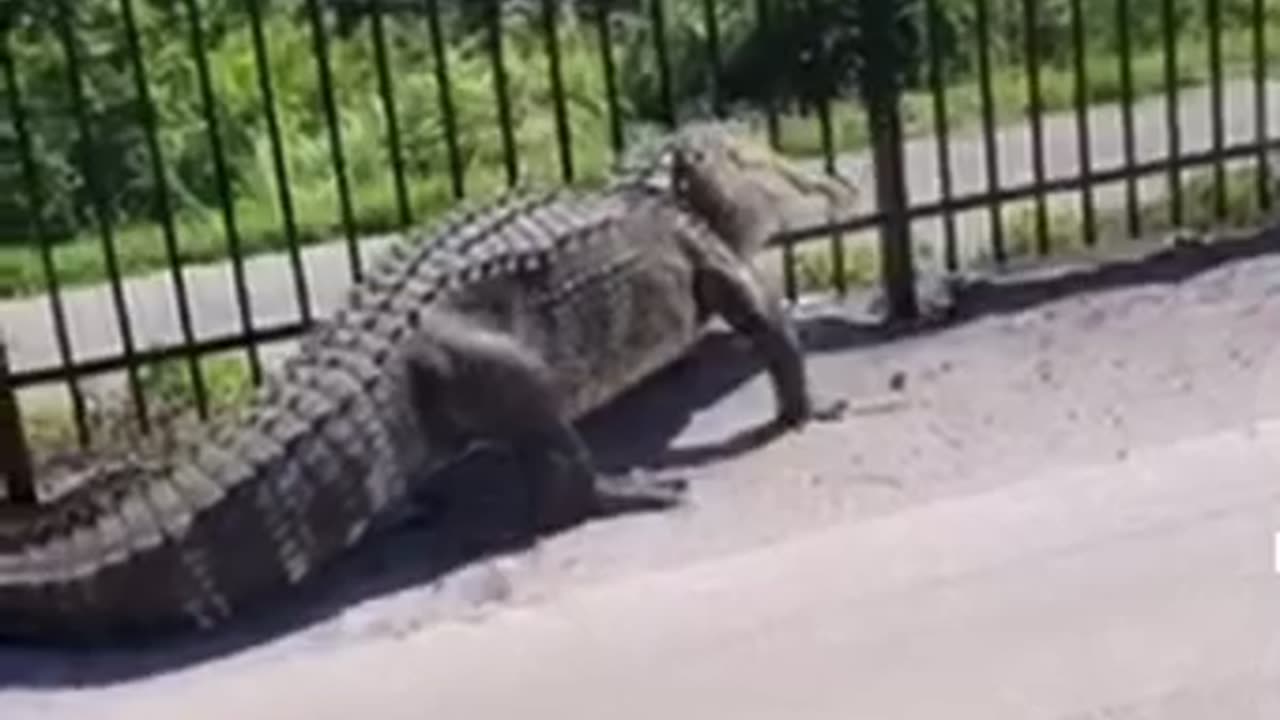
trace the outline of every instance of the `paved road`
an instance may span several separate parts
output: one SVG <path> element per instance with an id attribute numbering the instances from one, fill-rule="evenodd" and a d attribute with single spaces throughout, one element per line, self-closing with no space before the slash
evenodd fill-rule
<path id="1" fill-rule="evenodd" d="M 227 647 L 76 655 L 0 649 L 0 718 L 46 718 L 348 717 L 357 711 L 384 717 L 804 717 L 1091 720 L 1269 720 L 1280 716 L 1280 590 L 1269 547 L 1280 524 L 1280 259 L 1280 230 L 1245 246 L 1248 258 L 1195 273 L 1183 255 L 1125 271 L 1078 277 L 1074 292 L 1024 276 L 993 313 L 939 332 L 879 342 L 852 323 L 846 305 L 805 306 L 801 319 L 815 390 L 873 409 L 748 449 L 737 440 L 774 409 L 769 380 L 730 343 L 710 342 L 688 363 L 616 405 L 587 435 L 609 469 L 637 464 L 691 479 L 692 501 L 680 511 L 591 523 L 547 539 L 534 550 L 454 565 L 445 534 L 424 527 L 362 548 L 357 572 L 342 575 Z M 892 377 L 905 378 L 902 390 L 884 397 Z"/>
<path id="2" fill-rule="evenodd" d="M 391 639 L 254 666 L 177 674 L 136 687 L 91 691 L 42 703 L 38 717 L 156 718 L 345 718 L 372 713 L 381 718 L 617 718 L 864 718 L 939 720 L 1267 720 L 1280 716 L 1280 580 L 1271 557 L 1273 535 L 1280 527 L 1280 421 L 1137 453 L 1123 462 L 1050 473 L 983 494 L 925 505 L 863 524 L 848 525 L 737 557 L 639 577 L 502 613 L 478 624 L 456 623 Z"/>
<path id="3" fill-rule="evenodd" d="M 53 365 L 59 361 L 48 302 L 40 297 L 0 303 L 0 327 L 8 338 L 12 367 L 17 370 Z M 137 345 L 143 348 L 182 341 L 170 279 L 163 273 L 128 281 L 126 291 Z M 120 332 L 106 286 L 71 291 L 65 295 L 75 357 L 92 358 L 120 351 Z M 240 323 L 228 265 L 209 265 L 187 269 L 198 338 L 238 332 Z M 255 258 L 247 264 L 254 323 L 263 326 L 295 319 L 298 312 L 289 265 L 283 254 Z M 308 249 L 305 253 L 306 274 L 310 281 L 312 304 L 323 314 L 333 309 L 347 287 L 348 267 L 345 245 L 341 242 Z M 1045 124 L 1046 168 L 1049 179 L 1077 173 L 1075 120 L 1071 112 L 1047 116 Z M 914 202 L 925 202 L 938 198 L 939 188 L 936 140 L 928 137 L 911 140 L 905 148 L 909 191 Z M 1006 126 L 998 135 L 1001 187 L 1021 185 L 1032 180 L 1029 137 L 1026 125 Z M 953 137 L 951 152 L 957 194 L 985 190 L 986 184 L 983 145 L 975 131 Z M 1096 169 L 1105 169 L 1122 164 L 1123 150 L 1119 108 L 1114 105 L 1092 109 L 1092 152 Z M 1211 141 L 1209 92 L 1202 87 L 1181 94 L 1180 127 L 1185 151 L 1207 150 Z M 1245 142 L 1256 139 L 1255 95 L 1250 82 L 1239 81 L 1226 85 L 1226 141 Z M 1140 102 L 1135 108 L 1138 160 L 1159 158 L 1166 150 L 1167 137 L 1163 99 Z M 986 245 L 988 214 L 974 211 L 961 216 L 960 231 L 965 254 L 972 255 Z M 853 154 L 840 159 L 841 171 L 855 178 L 868 178 L 866 154 Z M 1269 104 L 1272 136 L 1280 135 L 1280 83 L 1272 83 Z M 1121 186 L 1099 190 L 1100 206 L 1116 205 L 1124 200 Z M 937 222 L 919 222 L 916 229 L 923 243 L 937 238 L 940 232 Z M 1158 175 L 1142 186 L 1145 199 L 1164 192 Z M 376 253 L 387 240 L 374 238 L 364 243 L 365 253 Z M 872 193 L 865 194 L 863 209 L 871 209 Z M 1063 201 L 1074 202 L 1077 196 L 1067 194 Z"/>

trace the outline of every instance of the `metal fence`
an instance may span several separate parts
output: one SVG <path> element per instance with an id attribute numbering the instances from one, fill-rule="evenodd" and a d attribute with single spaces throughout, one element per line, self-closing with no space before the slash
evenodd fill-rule
<path id="1" fill-rule="evenodd" d="M 343 243 L 351 277 L 361 275 L 363 236 L 430 220 L 443 206 L 495 185 L 512 184 L 529 174 L 527 131 L 554 148 L 549 174 L 569 182 L 581 180 L 590 159 L 621 154 L 637 122 L 673 126 L 696 114 L 732 115 L 746 110 L 781 148 L 788 128 L 812 127 L 820 162 L 833 171 L 841 161 L 838 135 L 864 131 L 875 187 L 873 208 L 846 223 L 796 231 L 775 240 L 785 248 L 787 292 L 795 296 L 795 247 L 828 239 L 831 284 L 844 288 L 847 234 L 871 230 L 880 236 L 878 270 L 894 313 L 912 314 L 919 221 L 937 220 L 943 266 L 964 266 L 956 218 L 976 211 L 989 216 L 986 255 L 1001 264 L 1012 255 L 1003 210 L 1010 203 L 1033 200 L 1034 253 L 1051 252 L 1050 196 L 1078 192 L 1084 244 L 1097 241 L 1096 187 L 1123 183 L 1125 235 L 1143 234 L 1139 181 L 1165 176 L 1173 223 L 1183 221 L 1185 170 L 1212 168 L 1215 212 L 1227 215 L 1227 162 L 1247 159 L 1256 165 L 1258 205 L 1271 205 L 1268 66 L 1277 60 L 1268 32 L 1280 16 L 1262 0 L 1069 0 L 1065 3 L 1036 0 L 629 0 L 465 0 L 45 0 L 8 3 L 0 13 L 0 67 L 4 88 L 0 143 L 10 186 L 21 191 L 1 229 L 27 244 L 52 321 L 59 362 L 0 373 L 0 399 L 27 385 L 65 383 L 80 439 L 90 444 L 82 382 L 89 376 L 124 370 L 134 411 L 145 430 L 150 416 L 141 368 L 171 358 L 185 359 L 199 412 L 211 402 L 198 359 L 213 352 L 242 348 L 255 381 L 261 376 L 260 346 L 297 335 L 315 318 L 309 290 L 334 278 L 309 277 L 302 258 L 308 232 L 298 196 L 297 132 L 315 131 L 337 221 L 324 228 Z M 196 332 L 182 248 L 193 230 L 181 220 L 192 195 L 201 195 L 225 246 L 240 328 L 214 336 Z M 66 314 L 59 246 L 93 237 L 118 326 L 119 351 L 87 357 L 78 354 Z M 168 273 L 180 329 L 180 341 L 144 348 L 137 341 L 120 243 L 138 225 L 149 225 L 164 259 L 150 268 Z M 297 301 L 296 318 L 264 325 L 256 321 L 245 261 L 256 234 L 269 234 L 288 260 Z M 1072 78 L 1067 112 L 1074 111 L 1078 171 L 1050 178 L 1046 168 L 1046 67 Z M 1091 155 L 1090 72 L 1106 66 L 1117 73 L 1122 161 L 1100 168 Z M 999 91 L 1011 77 L 1024 94 L 1032 180 L 1014 185 L 1001 181 Z M 960 193 L 954 183 L 955 88 L 975 89 L 986 188 Z M 1168 146 L 1158 158 L 1141 158 L 1135 114 L 1139 64 L 1158 58 Z M 1206 67 L 1211 98 L 1211 147 L 1188 151 L 1179 137 L 1182 66 Z M 908 192 L 903 107 L 906 92 L 930 118 L 909 130 L 934 144 L 937 196 L 921 199 Z M 1229 73 L 1241 73 L 1254 90 L 1253 132 L 1248 140 L 1227 142 L 1224 84 Z M 273 195 L 274 224 L 269 230 L 245 224 L 245 156 Z M 391 187 L 375 223 L 357 201 L 372 163 Z M 369 131 L 350 122 L 352 102 L 376 107 L 378 158 L 363 157 Z M 300 97 L 285 84 L 302 84 L 319 107 L 310 125 L 285 122 Z M 20 434 L 15 411 L 0 412 L 0 446 L 14 458 Z M 1104 4 L 1111 34 L 1100 49 L 1090 30 Z M 174 160 L 193 135 L 203 138 L 202 153 Z M 429 115 L 433 148 L 412 139 Z M 306 80 L 295 72 L 301 47 L 306 50 Z M 527 66 L 535 53 L 545 61 L 536 73 Z M 1187 61 L 1185 37 L 1200 57 Z"/>

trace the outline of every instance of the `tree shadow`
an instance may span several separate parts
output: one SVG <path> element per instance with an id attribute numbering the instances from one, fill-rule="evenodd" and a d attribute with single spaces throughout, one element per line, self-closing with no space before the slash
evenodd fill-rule
<path id="1" fill-rule="evenodd" d="M 332 618 L 361 601 L 436 582 L 468 564 L 528 546 L 527 540 L 512 533 L 520 524 L 519 469 L 509 454 L 490 449 L 474 452 L 443 471 L 440 486 L 457 489 L 443 498 L 423 498 L 407 519 L 371 536 L 362 547 L 315 574 L 309 581 L 208 635 L 184 635 L 127 648 L 64 650 L 0 646 L 0 687 L 56 688 L 108 685 L 194 666 L 278 639 Z M 884 324 L 865 314 L 857 299 L 819 303 L 796 319 L 808 355 L 846 352 L 903 338 L 941 332 L 985 316 L 1014 313 L 1075 295 L 1138 285 L 1178 283 L 1230 263 L 1257 258 L 1280 250 L 1280 233 L 1264 232 L 1230 241 L 1187 247 L 1161 248 L 1146 255 L 1042 274 L 1010 274 L 972 281 L 962 291 L 956 312 L 943 321 L 910 325 Z M 767 416 L 724 438 L 674 449 L 671 444 L 691 423 L 695 414 L 727 397 L 763 370 L 744 340 L 720 329 L 708 333 L 689 356 L 646 381 L 580 424 L 603 472 L 616 473 L 639 467 L 666 470 L 692 467 L 739 455 L 768 442 L 774 435 Z"/>

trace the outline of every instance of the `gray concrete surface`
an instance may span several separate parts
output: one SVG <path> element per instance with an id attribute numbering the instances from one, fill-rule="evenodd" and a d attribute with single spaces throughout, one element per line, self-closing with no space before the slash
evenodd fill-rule
<path id="1" fill-rule="evenodd" d="M 1266 720 L 1280 716 L 1280 577 L 1272 571 L 1271 541 L 1280 524 L 1280 421 L 1137 453 L 1127 460 L 1029 478 L 974 496 L 919 507 L 865 524 L 842 527 L 727 559 L 634 578 L 510 610 L 480 623 L 453 623 L 327 653 L 164 678 L 143 692 L 128 689 L 88 692 L 49 703 L 28 717 L 165 718 L 422 718 L 635 719 L 663 717 L 930 720 Z"/>
<path id="2" fill-rule="evenodd" d="M 58 364 L 59 360 L 48 300 L 38 297 L 0 302 L 0 329 L 8 339 L 12 366 L 16 371 Z M 128 280 L 125 289 L 136 345 L 143 349 L 182 341 L 171 279 L 164 272 Z M 74 357 L 86 359 L 117 353 L 121 347 L 119 324 L 106 286 L 90 286 L 65 293 Z M 185 271 L 194 309 L 196 336 L 203 338 L 239 332 L 241 325 L 228 264 L 192 266 Z M 256 257 L 247 263 L 251 312 L 256 327 L 266 326 L 298 318 L 293 278 L 285 253 Z M 333 310 L 348 286 L 347 248 L 342 241 L 305 249 L 304 260 L 313 305 L 323 315 Z M 1045 116 L 1046 169 L 1049 179 L 1070 176 L 1078 171 L 1074 114 L 1060 113 Z M 940 197 L 936 140 L 926 137 L 908 141 L 905 151 L 909 192 L 913 202 L 927 202 Z M 984 191 L 987 184 L 981 136 L 973 129 L 954 134 L 950 148 L 956 194 Z M 1117 167 L 1124 161 L 1119 106 L 1109 104 L 1091 109 L 1093 168 L 1101 170 Z M 1032 181 L 1028 126 L 1016 123 L 999 130 L 1000 187 L 1016 186 Z M 1190 152 L 1210 148 L 1211 136 L 1209 92 L 1205 87 L 1185 90 L 1180 96 L 1179 117 L 1184 150 Z M 1248 142 L 1256 139 L 1255 94 L 1249 81 L 1234 81 L 1226 85 L 1224 116 L 1227 142 Z M 1164 101 L 1157 98 L 1142 101 L 1135 106 L 1138 160 L 1161 158 L 1167 146 Z M 989 217 L 985 211 L 971 211 L 958 216 L 962 256 L 972 256 L 988 249 Z M 839 171 L 852 178 L 870 182 L 867 154 L 842 156 Z M 1268 99 L 1271 137 L 1280 136 L 1280 83 L 1271 83 Z M 1097 188 L 1098 207 L 1119 207 L 1124 198 L 1122 185 Z M 937 243 L 942 234 L 939 221 L 919 221 L 916 230 L 920 244 Z M 1155 175 L 1142 183 L 1143 199 L 1157 199 L 1165 192 L 1163 175 Z M 377 253 L 387 240 L 373 237 L 361 244 L 365 258 Z M 1054 203 L 1078 203 L 1078 193 L 1055 197 Z M 874 192 L 867 190 L 860 209 L 872 209 Z"/>
<path id="3" fill-rule="evenodd" d="M 679 511 L 589 523 L 524 550 L 452 564 L 441 560 L 442 535 L 432 527 L 410 529 L 361 549 L 362 569 L 327 581 L 281 610 L 295 621 L 233 633 L 229 646 L 76 654 L 0 648 L 0 717 L 326 717 L 363 712 L 388 717 L 836 717 L 1070 720 L 1269 720 L 1277 716 L 1279 611 L 1271 544 L 1280 519 L 1280 232 L 1232 246 L 1253 249 L 1217 267 L 1195 267 L 1177 257 L 1082 275 L 1066 285 L 1019 277 L 983 315 L 953 328 L 888 341 L 855 322 L 849 307 L 813 304 L 798 311 L 816 386 L 823 395 L 846 397 L 860 410 L 845 420 L 755 446 L 738 441 L 772 411 L 769 384 L 737 344 L 714 335 L 698 354 L 587 424 L 590 442 L 610 469 L 641 466 L 690 478 L 692 501 Z M 901 393 L 888 390 L 894 376 L 905 379 Z"/>

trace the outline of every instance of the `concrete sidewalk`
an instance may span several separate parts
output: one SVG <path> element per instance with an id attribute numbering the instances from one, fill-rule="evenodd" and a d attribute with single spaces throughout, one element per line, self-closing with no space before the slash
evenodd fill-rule
<path id="1" fill-rule="evenodd" d="M 1280 578 L 1273 569 L 1272 537 L 1280 528 L 1280 421 L 1139 452 L 1123 462 L 1059 471 L 974 496 L 924 505 L 863 524 L 852 524 L 728 559 L 642 576 L 499 613 L 481 622 L 448 624 L 405 636 L 252 666 L 236 659 L 128 686 L 41 699 L 39 718 L 159 718 L 346 718 L 371 712 L 380 718 L 583 718 L 878 718 L 900 720 L 1120 720 L 1268 720 L 1280 716 Z M 24 717 L 15 701 L 5 717 Z"/>
<path id="2" fill-rule="evenodd" d="M 0 302 L 0 328 L 7 338 L 14 371 L 58 365 L 59 360 L 48 300 L 43 296 Z M 143 348 L 182 342 L 171 280 L 165 272 L 130 279 L 124 286 L 137 347 Z M 64 295 L 75 358 L 88 359 L 120 352 L 119 324 L 106 285 L 71 290 Z M 241 327 L 229 264 L 212 264 L 185 269 L 198 339 L 240 332 Z M 298 311 L 291 268 L 285 253 L 257 256 L 246 263 L 254 325 L 262 327 L 297 319 Z M 333 311 L 349 284 L 349 265 L 344 241 L 306 248 L 303 259 L 313 305 L 321 316 Z M 1047 179 L 1067 177 L 1079 171 L 1074 113 L 1048 114 L 1044 123 Z M 940 198 L 937 139 L 924 136 L 907 142 L 905 150 L 909 191 L 912 202 L 928 202 Z M 972 128 L 952 136 L 950 150 L 956 195 L 986 190 L 984 151 L 980 133 Z M 998 134 L 1000 188 L 1018 186 L 1033 180 L 1028 125 L 1017 123 L 1001 128 Z M 1094 106 L 1091 112 L 1093 166 L 1100 171 L 1123 164 L 1123 137 L 1118 104 Z M 1212 145 L 1210 93 L 1206 87 L 1183 90 L 1180 96 L 1180 128 L 1184 153 L 1207 149 Z M 1225 131 L 1228 144 L 1256 140 L 1255 93 L 1250 81 L 1233 81 L 1225 86 Z M 1163 97 L 1139 101 L 1134 108 L 1138 161 L 1157 159 L 1166 153 L 1168 138 Z M 970 256 L 987 250 L 990 217 L 985 209 L 967 212 L 958 217 L 962 256 Z M 869 182 L 869 155 L 858 153 L 840 157 L 839 168 L 846 176 Z M 1280 81 L 1269 86 L 1270 135 L 1280 137 Z M 1098 207 L 1120 207 L 1125 200 L 1122 184 L 1097 188 Z M 915 228 L 919 243 L 937 243 L 941 236 L 941 221 L 919 221 Z M 1165 193 L 1163 174 L 1146 179 L 1140 187 L 1144 200 L 1157 199 Z M 365 258 L 382 250 L 389 238 L 366 239 L 361 246 Z M 1074 205 L 1079 202 L 1079 193 L 1067 193 L 1055 201 Z M 873 208 L 874 192 L 864 193 L 860 210 Z"/>

